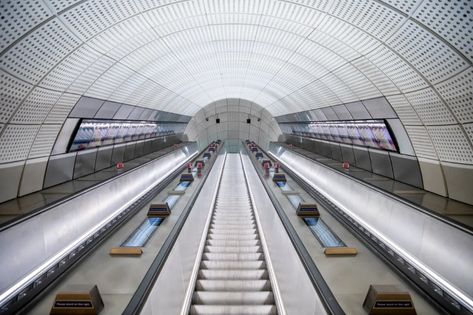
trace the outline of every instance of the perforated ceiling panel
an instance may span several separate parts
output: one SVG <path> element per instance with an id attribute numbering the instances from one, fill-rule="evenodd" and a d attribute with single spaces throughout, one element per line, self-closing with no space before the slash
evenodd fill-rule
<path id="1" fill-rule="evenodd" d="M 74 103 L 81 95 L 189 115 L 193 115 L 210 103 L 223 99 L 246 99 L 262 106 L 275 116 L 383 96 L 392 101 L 397 114 L 406 126 L 422 127 L 430 141 L 432 137 L 429 127 L 446 127 L 445 132 L 453 125 L 471 146 L 464 123 L 472 122 L 472 28 L 473 6 L 471 1 L 449 0 L 362 0 L 358 1 L 254 0 L 125 1 L 121 0 L 25 0 L 1 2 L 0 36 L 1 96 L 0 123 L 36 127 L 43 123 L 62 124 Z M 6 126 L 0 133 L 0 137 L 7 131 Z M 410 136 L 414 139 L 418 134 L 414 131 Z M 436 152 L 424 155 L 436 157 Z"/>

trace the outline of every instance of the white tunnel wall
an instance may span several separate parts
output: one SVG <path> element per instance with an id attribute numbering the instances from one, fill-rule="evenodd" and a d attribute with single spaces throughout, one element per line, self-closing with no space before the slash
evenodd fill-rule
<path id="1" fill-rule="evenodd" d="M 254 141 L 267 150 L 270 141 L 277 141 L 281 131 L 278 124 L 268 111 L 257 104 L 241 99 L 224 99 L 210 104 L 202 109 L 192 118 L 187 127 L 185 133 L 190 141 L 197 141 L 200 149 L 202 149 L 212 141 L 219 139 L 225 141 L 227 150 L 235 152 L 239 151 L 241 141 L 248 139 Z M 220 123 L 216 123 L 216 119 L 220 119 Z M 247 123 L 247 119 L 250 119 L 250 123 Z"/>
<path id="2" fill-rule="evenodd" d="M 9 174 L 29 161 L 40 163 L 50 155 L 55 139 L 74 104 L 82 95 L 192 116 L 209 103 L 228 98 L 245 99 L 262 106 L 274 116 L 385 96 L 392 105 L 405 127 L 420 163 L 426 188 L 437 193 L 473 203 L 470 187 L 473 180 L 473 44 L 472 40 L 473 2 L 468 0 L 341 0 L 327 1 L 227 0 L 153 1 L 53 0 L 21 1 L 0 1 L 0 171 L 3 177 L 20 178 Z"/>

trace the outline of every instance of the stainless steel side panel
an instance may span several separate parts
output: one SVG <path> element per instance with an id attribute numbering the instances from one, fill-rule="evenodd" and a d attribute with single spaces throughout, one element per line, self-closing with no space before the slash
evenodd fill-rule
<path id="1" fill-rule="evenodd" d="M 0 233 L 0 285 L 0 302 L 12 287 L 32 274 L 46 269 L 51 263 L 56 262 L 72 248 L 82 240 L 92 234 L 129 205 L 175 170 L 178 166 L 197 153 L 197 147 L 195 143 L 191 143 L 154 161 L 135 169 L 66 201 L 49 210 L 30 218 Z"/>
<path id="2" fill-rule="evenodd" d="M 437 283 L 452 293 L 462 298 L 467 304 L 472 305 L 473 287 L 473 236 L 414 208 L 403 202 L 391 197 L 320 164 L 288 150 L 278 144 L 271 144 L 269 152 L 278 158 L 300 177 L 308 182 L 344 211 L 345 211 L 366 228 L 394 249 L 408 261 L 435 279 Z"/>
<path id="3" fill-rule="evenodd" d="M 225 158 L 223 153 L 217 157 L 217 158 L 201 191 L 195 202 L 193 207 L 160 273 L 142 309 L 140 314 L 180 314 L 185 300 L 192 274 L 199 250 L 199 248 L 204 230 L 213 206 L 213 202 L 216 196 L 221 173 Z"/>
<path id="4" fill-rule="evenodd" d="M 272 265 L 276 278 L 282 302 L 286 314 L 327 314 L 325 309 L 307 274 L 291 241 L 285 230 L 269 197 L 254 168 L 250 159 L 246 154 L 242 154 L 242 158 L 245 171 L 247 175 L 249 188 L 254 200 L 254 209 L 257 214 L 261 225 L 261 229 L 260 233 L 264 235 L 269 254 L 268 260 Z"/>

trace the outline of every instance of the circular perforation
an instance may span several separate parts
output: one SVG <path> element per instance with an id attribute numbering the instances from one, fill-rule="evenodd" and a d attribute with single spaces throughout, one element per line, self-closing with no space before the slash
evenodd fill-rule
<path id="1" fill-rule="evenodd" d="M 0 52 L 10 44 L 38 24 L 50 17 L 51 13 L 42 1 L 19 0 L 13 1 L 2 1 L 0 3 Z"/>
<path id="2" fill-rule="evenodd" d="M 453 111 L 460 122 L 473 122 L 473 69 L 471 66 L 469 69 L 437 86 L 436 87 L 439 92 Z"/>
<path id="3" fill-rule="evenodd" d="M 0 96 L 0 122 L 7 122 L 10 118 L 21 102 L 32 88 L 32 85 L 26 83 L 13 77 L 6 73 L 0 70 L 0 87 L 1 91 Z"/>
<path id="4" fill-rule="evenodd" d="M 415 12 L 414 17 L 438 33 L 445 38 L 468 57 L 473 61 L 473 1 L 469 0 L 431 0 L 423 2 L 419 9 Z"/>

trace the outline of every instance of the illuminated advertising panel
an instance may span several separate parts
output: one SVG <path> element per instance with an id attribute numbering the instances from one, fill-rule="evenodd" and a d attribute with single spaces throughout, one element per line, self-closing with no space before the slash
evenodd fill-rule
<path id="1" fill-rule="evenodd" d="M 313 122 L 306 124 L 291 124 L 291 133 L 303 136 L 325 140 L 348 144 L 370 147 L 383 150 L 394 151 L 398 151 L 394 138 L 387 125 L 384 120 L 366 120 L 362 121 L 341 121 L 319 122 Z"/>
<path id="2" fill-rule="evenodd" d="M 72 138 L 69 149 L 69 152 L 77 151 L 101 146 L 115 144 L 123 142 L 138 140 L 179 133 L 183 131 L 186 124 L 178 123 L 160 123 L 123 121 L 91 120 L 83 119 Z"/>

